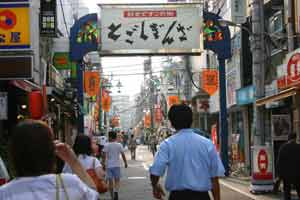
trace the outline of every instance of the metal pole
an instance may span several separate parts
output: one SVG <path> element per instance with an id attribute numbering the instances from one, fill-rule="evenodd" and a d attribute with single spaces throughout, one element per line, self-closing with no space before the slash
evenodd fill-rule
<path id="1" fill-rule="evenodd" d="M 100 134 L 102 130 L 102 92 L 103 80 L 101 76 L 100 77 L 100 86 L 99 91 L 100 89 L 99 94 L 99 114 L 98 118 L 99 117 L 98 123 L 98 127 Z"/>
<path id="2" fill-rule="evenodd" d="M 294 50 L 294 34 L 293 17 L 293 9 L 294 5 L 293 4 L 293 0 L 287 0 L 287 7 L 288 5 L 287 14 L 287 19 L 288 17 L 287 24 L 288 41 L 288 51 L 290 52 Z"/>
<path id="3" fill-rule="evenodd" d="M 152 70 L 152 62 L 151 57 L 149 57 L 150 73 L 149 72 L 150 78 L 150 107 L 151 123 L 151 135 L 155 134 L 154 133 L 154 104 L 155 102 L 154 97 L 155 99 L 154 94 L 154 84 Z"/>
<path id="4" fill-rule="evenodd" d="M 264 97 L 264 59 L 265 57 L 263 48 L 264 42 L 264 34 L 263 30 L 264 22 L 264 18 L 262 10 L 263 10 L 263 1 L 259 0 L 252 0 L 252 25 L 253 37 L 251 42 L 253 46 L 252 45 L 253 63 L 253 81 L 255 88 L 255 99 L 259 99 Z M 264 107 L 259 105 L 259 107 L 254 104 L 254 122 L 255 126 L 254 131 L 254 142 L 253 140 L 254 145 L 262 145 L 264 142 Z"/>
<path id="5" fill-rule="evenodd" d="M 80 134 L 84 134 L 84 121 L 83 106 L 84 102 L 83 85 L 83 66 L 82 61 L 81 61 L 77 63 L 77 80 L 78 98 L 78 102 L 80 106 L 79 111 L 78 128 L 78 133 Z"/>
<path id="6" fill-rule="evenodd" d="M 219 59 L 219 80 L 220 90 L 219 88 L 220 94 L 220 111 L 219 120 L 220 128 L 221 144 L 221 156 L 225 170 L 226 176 L 229 175 L 229 166 L 228 147 L 228 128 L 227 113 L 227 109 L 226 90 L 226 76 L 225 63 L 225 59 Z"/>

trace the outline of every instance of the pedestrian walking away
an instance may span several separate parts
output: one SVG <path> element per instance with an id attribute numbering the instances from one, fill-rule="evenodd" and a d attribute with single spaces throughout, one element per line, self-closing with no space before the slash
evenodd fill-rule
<path id="1" fill-rule="evenodd" d="M 220 192 L 219 177 L 224 176 L 225 170 L 213 143 L 209 139 L 197 134 L 190 128 L 192 123 L 192 109 L 186 105 L 173 105 L 168 112 L 168 118 L 172 125 L 175 129 L 176 133 L 162 142 L 152 165 L 149 170 L 150 172 L 150 177 L 153 190 L 153 196 L 157 199 L 162 199 L 165 194 L 163 189 L 159 182 L 160 177 L 163 177 L 167 168 L 167 175 L 165 185 L 166 190 L 170 192 L 169 200 L 210 200 L 209 191 L 212 191 L 214 200 L 220 200 Z"/>
<path id="2" fill-rule="evenodd" d="M 137 143 L 135 138 L 134 135 L 131 135 L 131 137 L 129 141 L 129 144 L 128 144 L 131 154 L 131 159 L 134 160 L 136 159 L 136 151 Z"/>
<path id="3" fill-rule="evenodd" d="M 298 156 L 300 153 L 300 144 L 296 142 L 297 137 L 295 133 L 294 134 L 290 134 L 288 137 L 288 142 L 281 147 L 279 151 L 279 154 L 277 162 L 277 168 L 279 176 L 279 179 L 283 180 L 284 200 L 291 200 L 291 190 L 293 186 L 296 190 L 298 195 L 299 200 L 300 198 L 300 170 L 299 172 L 300 166 L 300 157 Z"/>
<path id="4" fill-rule="evenodd" d="M 118 143 L 117 140 L 117 133 L 113 131 L 109 132 L 109 143 L 107 143 L 104 147 L 105 156 L 106 164 L 107 177 L 109 184 L 109 188 L 112 200 L 118 200 L 118 194 L 120 186 L 121 170 L 120 155 L 121 155 L 125 165 L 125 168 L 127 168 L 127 162 L 122 144 Z"/>
<path id="5" fill-rule="evenodd" d="M 93 181 L 84 169 L 71 148 L 66 144 L 53 140 L 54 136 L 52 131 L 44 122 L 32 120 L 25 120 L 17 125 L 11 136 L 9 150 L 11 157 L 12 164 L 15 170 L 16 178 L 4 185 L 0 187 L 0 200 L 31 200 L 36 199 L 51 200 L 55 199 L 66 200 L 97 200 L 99 197 L 98 193 L 95 191 L 96 187 Z M 57 156 L 69 165 L 74 174 L 55 174 L 55 156 Z"/>

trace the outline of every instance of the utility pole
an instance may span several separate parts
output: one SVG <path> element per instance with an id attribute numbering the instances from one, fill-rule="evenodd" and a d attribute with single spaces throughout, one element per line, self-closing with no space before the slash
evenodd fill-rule
<path id="1" fill-rule="evenodd" d="M 264 97 L 264 88 L 265 76 L 264 78 L 265 71 L 264 62 L 265 58 L 264 49 L 264 22 L 263 5 L 263 1 L 259 0 L 252 0 L 252 30 L 253 34 L 252 41 L 253 67 L 253 83 L 255 87 L 255 99 L 259 99 Z M 254 123 L 255 127 L 254 132 L 254 145 L 263 145 L 265 141 L 264 134 L 264 106 L 257 106 L 254 103 Z"/>
<path id="2" fill-rule="evenodd" d="M 154 97 L 155 99 L 154 94 L 154 84 L 152 70 L 152 64 L 151 55 L 149 58 L 149 66 L 150 72 L 149 70 L 150 90 L 150 106 L 149 104 L 150 108 L 151 122 L 151 135 L 155 134 L 154 133 L 154 104 L 155 102 Z"/>

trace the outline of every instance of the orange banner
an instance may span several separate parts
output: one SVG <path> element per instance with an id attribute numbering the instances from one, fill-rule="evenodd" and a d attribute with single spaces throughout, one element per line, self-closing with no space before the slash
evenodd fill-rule
<path id="1" fill-rule="evenodd" d="M 88 71 L 84 72 L 84 84 L 85 92 L 86 92 L 88 96 L 96 96 L 99 91 L 100 83 L 100 77 L 98 72 L 95 72 Z"/>
<path id="2" fill-rule="evenodd" d="M 170 108 L 173 104 L 174 105 L 181 103 L 180 102 L 179 97 L 177 96 L 168 96 L 168 104 Z"/>
<path id="3" fill-rule="evenodd" d="M 202 75 L 202 89 L 207 92 L 210 96 L 212 95 L 218 90 L 219 74 L 218 70 L 212 69 L 205 69 L 207 70 L 203 70 Z"/>
<path id="4" fill-rule="evenodd" d="M 155 105 L 155 122 L 160 123 L 162 120 L 162 111 L 160 105 Z"/>
<path id="5" fill-rule="evenodd" d="M 150 128 L 151 124 L 151 117 L 150 113 L 147 113 L 144 117 L 144 125 L 146 128 Z"/>
<path id="6" fill-rule="evenodd" d="M 111 103 L 111 97 L 109 95 L 105 95 L 103 96 L 102 97 L 102 108 L 104 112 L 109 112 L 110 111 Z"/>

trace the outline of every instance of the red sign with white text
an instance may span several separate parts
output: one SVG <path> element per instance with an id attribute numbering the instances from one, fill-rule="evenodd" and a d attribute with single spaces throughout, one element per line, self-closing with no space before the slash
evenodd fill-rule
<path id="1" fill-rule="evenodd" d="M 141 10 L 137 11 L 124 11 L 124 17 L 127 18 L 154 18 L 171 17 L 176 17 L 177 15 L 177 11 L 175 10 Z"/>

